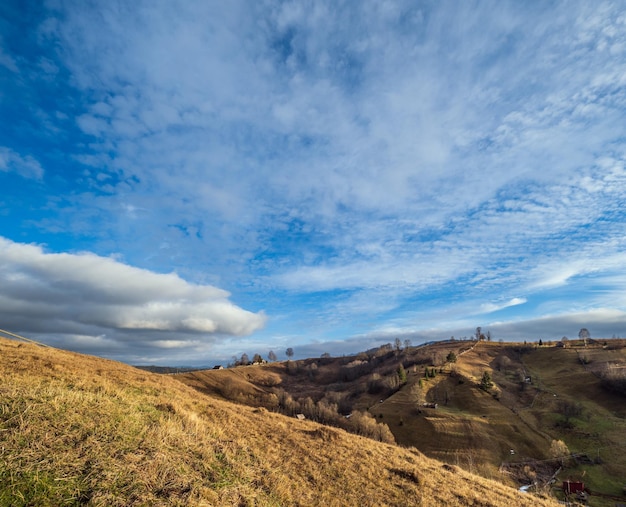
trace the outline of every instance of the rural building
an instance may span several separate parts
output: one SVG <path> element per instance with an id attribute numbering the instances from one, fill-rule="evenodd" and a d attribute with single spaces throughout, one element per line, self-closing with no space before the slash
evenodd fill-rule
<path id="1" fill-rule="evenodd" d="M 575 481 L 567 480 L 563 481 L 562 488 L 566 495 L 572 494 L 576 494 L 583 493 L 585 489 L 584 483 L 581 481 Z"/>

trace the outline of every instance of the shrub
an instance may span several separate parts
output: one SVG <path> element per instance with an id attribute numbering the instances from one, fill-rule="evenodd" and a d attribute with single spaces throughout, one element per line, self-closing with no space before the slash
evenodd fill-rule
<path id="1" fill-rule="evenodd" d="M 601 385 L 604 389 L 622 396 L 626 396 L 626 368 L 615 366 L 617 365 L 608 365 L 603 372 L 601 379 Z"/>
<path id="2" fill-rule="evenodd" d="M 490 390 L 494 385 L 493 381 L 492 380 L 491 375 L 488 371 L 484 371 L 483 375 L 482 376 L 480 384 L 480 388 L 486 391 Z"/>
<path id="3" fill-rule="evenodd" d="M 565 400 L 559 400 L 557 407 L 557 411 L 561 414 L 565 416 L 568 421 L 572 417 L 578 417 L 582 414 L 583 410 L 581 404 L 572 402 Z"/>
<path id="4" fill-rule="evenodd" d="M 407 374 L 402 364 L 400 364 L 397 369 L 398 381 L 399 379 L 400 384 L 405 384 L 407 381 Z"/>
<path id="5" fill-rule="evenodd" d="M 385 387 L 384 382 L 382 378 L 379 373 L 373 373 L 367 382 L 367 390 L 369 394 L 377 394 L 383 391 Z"/>
<path id="6" fill-rule="evenodd" d="M 566 459 L 571 454 L 566 444 L 561 440 L 552 440 L 550 448 L 550 454 L 553 458 L 558 459 L 561 465 L 563 466 Z"/>

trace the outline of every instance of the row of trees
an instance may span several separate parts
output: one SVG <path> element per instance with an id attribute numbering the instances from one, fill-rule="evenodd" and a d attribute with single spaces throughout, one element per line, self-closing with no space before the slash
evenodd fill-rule
<path id="1" fill-rule="evenodd" d="M 411 346 L 411 340 L 407 339 L 403 341 L 399 338 L 395 338 L 394 344 L 387 344 L 379 348 L 379 351 L 386 352 L 394 350 L 397 355 L 402 351 L 407 352 Z M 254 354 L 251 361 L 248 354 L 244 353 L 240 358 L 234 357 L 233 365 L 238 366 L 265 362 L 260 354 Z M 477 341 L 492 341 L 492 335 L 488 329 L 484 334 L 481 326 L 477 326 L 473 338 Z M 587 328 L 582 328 L 578 334 L 579 339 L 583 340 L 585 347 L 590 338 L 590 334 Z M 268 361 L 277 361 L 277 355 L 273 350 L 269 350 L 268 357 Z M 286 349 L 285 354 L 290 361 L 294 355 L 294 349 L 290 347 Z M 456 357 L 450 358 L 449 355 L 446 359 L 447 362 L 455 362 Z M 320 357 L 325 358 L 331 358 L 330 354 L 326 352 Z M 564 345 L 567 341 L 567 337 L 563 337 L 562 342 Z M 543 345 L 543 341 L 540 338 L 539 345 Z M 450 340 L 455 341 L 454 335 Z"/>
<path id="2" fill-rule="evenodd" d="M 300 414 L 311 420 L 327 425 L 341 428 L 353 433 L 386 443 L 396 443 L 393 435 L 386 424 L 380 423 L 368 412 L 354 411 L 347 416 L 340 413 L 338 405 L 326 400 L 314 401 L 310 397 L 295 400 L 289 393 L 281 389 L 276 389 L 278 411 L 286 415 L 293 416 Z"/>
<path id="3" fill-rule="evenodd" d="M 482 332 L 482 327 L 478 326 L 475 331 L 474 335 L 476 340 L 479 341 L 492 341 L 492 337 L 491 333 L 488 329 L 486 333 L 486 334 Z"/>
<path id="4" fill-rule="evenodd" d="M 260 364 L 265 362 L 262 356 L 258 353 L 254 354 L 252 359 L 252 361 L 247 353 L 243 353 L 240 358 L 234 356 L 232 364 L 234 366 L 244 366 L 252 364 Z M 276 353 L 271 349 L 268 354 L 268 360 L 272 362 L 277 361 L 277 357 Z M 294 348 L 288 347 L 285 352 L 286 356 L 290 359 L 294 356 Z"/>

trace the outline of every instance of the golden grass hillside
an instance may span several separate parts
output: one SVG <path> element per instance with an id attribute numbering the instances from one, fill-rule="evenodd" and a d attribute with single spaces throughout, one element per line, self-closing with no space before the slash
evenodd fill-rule
<path id="1" fill-rule="evenodd" d="M 536 506 L 556 505 L 552 500 L 528 495 L 427 458 L 417 451 L 383 444 L 307 421 L 299 421 L 259 409 L 236 405 L 204 395 L 168 376 L 161 376 L 103 359 L 0 339 L 0 505 L 107 505 L 248 505 L 252 506 L 311 505 Z"/>
<path id="2" fill-rule="evenodd" d="M 397 351 L 389 348 L 349 357 L 310 359 L 228 369 L 188 372 L 175 377 L 203 394 L 254 407 L 259 406 L 288 415 L 302 411 L 315 420 L 354 431 L 340 415 L 359 411 L 372 416 L 386 427 L 400 446 L 418 449 L 427 456 L 511 486 L 548 483 L 558 469 L 557 484 L 568 478 L 583 478 L 593 495 L 588 504 L 597 507 L 613 507 L 615 498 L 622 501 L 626 461 L 624 453 L 626 429 L 626 407 L 623 396 L 603 386 L 603 374 L 608 368 L 617 378 L 614 388 L 626 374 L 626 343 L 612 339 L 585 344 L 572 341 L 565 348 L 553 343 L 540 344 L 446 341 Z M 311 402 L 334 404 L 341 419 L 327 421 L 311 408 Z M 575 458 L 564 460 L 554 459 L 552 441 L 563 441 Z M 493 385 L 489 390 L 479 388 L 484 371 L 491 374 Z M 400 385 L 398 368 L 401 363 L 405 367 L 406 381 Z M 285 392 L 299 402 L 289 405 L 283 397 Z M 437 409 L 422 406 L 424 402 L 439 404 Z M 371 386 L 382 386 L 372 392 Z"/>

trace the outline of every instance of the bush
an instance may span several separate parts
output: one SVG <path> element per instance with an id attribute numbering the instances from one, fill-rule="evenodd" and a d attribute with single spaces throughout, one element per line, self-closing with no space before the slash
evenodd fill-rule
<path id="1" fill-rule="evenodd" d="M 492 380 L 491 375 L 488 371 L 484 371 L 480 384 L 480 388 L 486 391 L 490 390 L 494 385 L 493 381 Z"/>
<path id="2" fill-rule="evenodd" d="M 561 414 L 565 416 L 568 421 L 572 417 L 579 417 L 583 411 L 582 407 L 580 403 L 575 403 L 565 400 L 559 400 L 557 407 L 557 411 Z"/>
<path id="3" fill-rule="evenodd" d="M 622 396 L 626 396 L 626 368 L 619 367 L 614 365 L 608 365 L 602 375 L 601 380 L 601 386 L 606 390 Z"/>
<path id="4" fill-rule="evenodd" d="M 401 384 L 405 384 L 407 381 L 407 374 L 402 364 L 400 364 L 397 369 L 398 379 L 400 383 Z"/>
<path id="5" fill-rule="evenodd" d="M 368 413 L 356 411 L 349 420 L 349 427 L 347 429 L 352 432 L 372 439 L 387 443 L 395 443 L 395 439 L 388 426 L 383 423 L 379 423 Z"/>
<path id="6" fill-rule="evenodd" d="M 376 373 L 373 373 L 367 382 L 367 390 L 369 394 L 377 394 L 382 392 L 385 388 L 384 381 L 380 375 Z"/>
<path id="7" fill-rule="evenodd" d="M 550 448 L 550 455 L 554 458 L 558 460 L 562 466 L 564 465 L 566 460 L 569 456 L 570 452 L 566 444 L 561 440 L 552 440 Z"/>

